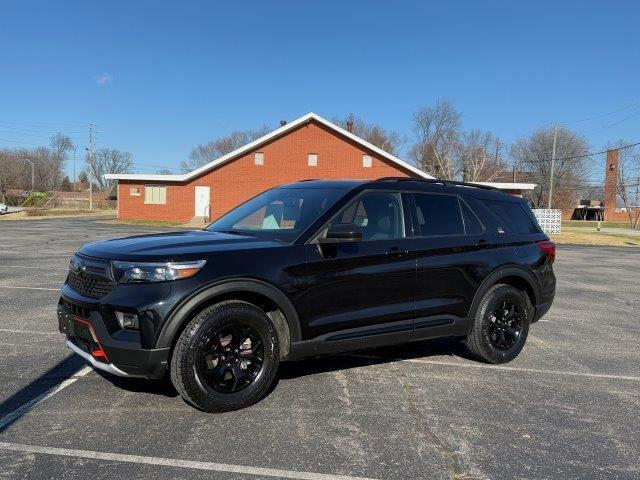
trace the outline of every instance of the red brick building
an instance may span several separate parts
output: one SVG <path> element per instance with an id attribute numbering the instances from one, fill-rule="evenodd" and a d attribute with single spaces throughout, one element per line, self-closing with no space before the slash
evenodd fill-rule
<path id="1" fill-rule="evenodd" d="M 606 151 L 604 189 L 604 198 L 601 206 L 594 207 L 602 211 L 603 220 L 610 222 L 628 222 L 632 219 L 636 219 L 636 206 L 630 207 L 631 213 L 617 206 L 619 173 L 620 168 L 619 163 L 619 149 L 613 149 Z M 584 209 L 592 207 L 581 205 L 574 208 L 563 209 L 562 214 L 563 220 L 576 219 L 581 219 L 584 215 Z"/>
<path id="2" fill-rule="evenodd" d="M 315 114 L 309 113 L 245 146 L 191 172 L 181 175 L 112 174 L 104 176 L 118 181 L 118 219 L 144 219 L 187 222 L 195 217 L 215 219 L 246 200 L 265 190 L 277 185 L 313 178 L 328 179 L 374 179 L 390 176 L 411 176 L 419 178 L 435 178 L 404 161 L 382 150 Z"/>

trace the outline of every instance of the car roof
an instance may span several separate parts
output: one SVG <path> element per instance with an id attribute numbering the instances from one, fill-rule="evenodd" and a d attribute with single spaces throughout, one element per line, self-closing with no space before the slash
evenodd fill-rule
<path id="1" fill-rule="evenodd" d="M 386 190 L 391 189 L 405 191 L 419 191 L 439 193 L 446 193 L 471 196 L 482 199 L 517 202 L 526 202 L 526 200 L 516 196 L 508 194 L 490 186 L 445 180 L 433 179 L 420 179 L 409 177 L 385 177 L 376 180 L 358 179 L 344 179 L 338 180 L 316 179 L 304 180 L 282 186 L 289 188 L 337 188 L 347 190 L 381 189 Z"/>
<path id="2" fill-rule="evenodd" d="M 351 189 L 370 182 L 370 180 L 362 179 L 341 179 L 337 180 L 319 179 L 309 179 L 283 185 L 281 187 L 290 188 L 330 188 Z"/>

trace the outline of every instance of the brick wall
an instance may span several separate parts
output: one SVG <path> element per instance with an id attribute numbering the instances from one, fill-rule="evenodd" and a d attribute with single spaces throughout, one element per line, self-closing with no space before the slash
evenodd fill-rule
<path id="1" fill-rule="evenodd" d="M 301 126 L 239 158 L 206 173 L 186 183 L 167 183 L 167 199 L 164 205 L 144 204 L 144 183 L 120 181 L 118 187 L 118 219 L 146 219 L 187 222 L 195 215 L 195 186 L 210 186 L 211 218 L 215 219 L 251 197 L 273 186 L 309 178 L 330 179 L 350 178 L 363 179 L 375 179 L 387 176 L 409 176 L 413 174 L 388 161 L 380 158 L 360 145 L 315 122 L 311 122 Z M 372 168 L 364 168 L 362 161 L 363 153 L 373 156 Z M 254 165 L 254 155 L 257 151 L 264 153 L 264 165 Z M 318 154 L 317 166 L 307 166 L 308 153 Z M 130 195 L 130 187 L 139 187 L 141 195 L 137 197 Z"/>

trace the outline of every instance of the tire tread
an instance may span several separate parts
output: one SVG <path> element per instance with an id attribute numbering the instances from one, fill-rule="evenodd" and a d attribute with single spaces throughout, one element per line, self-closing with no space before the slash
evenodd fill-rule
<path id="1" fill-rule="evenodd" d="M 246 407 L 262 398 L 269 388 L 275 376 L 279 361 L 279 347 L 276 329 L 266 314 L 256 306 L 248 302 L 239 300 L 228 300 L 207 307 L 197 314 L 186 326 L 176 342 L 171 359 L 170 372 L 171 381 L 177 391 L 186 402 L 202 410 L 212 412 L 234 410 Z M 266 324 L 271 335 L 272 345 L 271 357 L 269 370 L 258 387 L 249 394 L 237 395 L 234 400 L 230 397 L 224 398 L 207 397 L 200 387 L 188 364 L 189 351 L 193 337 L 201 326 L 210 320 L 212 315 L 220 315 L 228 317 L 242 312 L 246 314 L 256 313 L 262 317 Z M 267 356 L 267 344 L 263 341 L 265 350 L 264 355 Z"/>
<path id="2" fill-rule="evenodd" d="M 466 345 L 468 350 L 472 356 L 481 361 L 488 363 L 496 364 L 509 362 L 517 356 L 524 346 L 528 332 L 531 308 L 531 304 L 527 294 L 510 285 L 498 283 L 489 288 L 482 298 L 474 315 L 473 325 L 471 331 L 466 338 Z M 483 327 L 485 311 L 489 303 L 493 301 L 495 297 L 501 291 L 508 292 L 520 296 L 524 303 L 525 307 L 525 317 L 522 334 L 524 338 L 522 343 L 518 349 L 508 356 L 499 355 L 488 346 L 483 335 Z"/>

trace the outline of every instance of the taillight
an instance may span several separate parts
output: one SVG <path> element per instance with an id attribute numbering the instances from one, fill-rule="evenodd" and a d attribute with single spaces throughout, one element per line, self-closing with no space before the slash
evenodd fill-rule
<path id="1" fill-rule="evenodd" d="M 538 247 L 546 254 L 552 264 L 555 260 L 556 252 L 556 247 L 555 243 L 549 240 L 543 240 L 537 242 Z"/>

